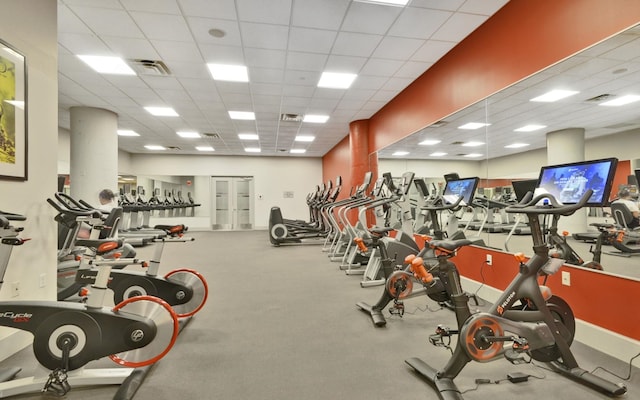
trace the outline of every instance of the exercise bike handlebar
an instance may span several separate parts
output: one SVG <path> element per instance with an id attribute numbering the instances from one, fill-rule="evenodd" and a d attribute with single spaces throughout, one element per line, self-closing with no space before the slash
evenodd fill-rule
<path id="1" fill-rule="evenodd" d="M 450 209 L 455 210 L 459 209 L 462 205 L 461 204 L 463 200 L 463 196 L 457 196 L 457 200 L 453 203 L 447 203 L 442 195 L 439 195 L 431 204 L 421 207 L 422 210 L 446 210 Z"/>
<path id="2" fill-rule="evenodd" d="M 49 198 L 48 197 L 47 201 L 52 207 L 62 214 L 69 214 L 73 215 L 77 217 L 82 216 L 88 216 L 99 217 L 103 214 L 96 210 L 89 210 L 71 209 L 65 204 L 64 209 L 60 204 Z"/>
<path id="3" fill-rule="evenodd" d="M 0 218 L 3 218 L 9 221 L 25 221 L 27 217 L 19 214 L 10 213 L 2 211 L 0 211 Z"/>
<path id="4" fill-rule="evenodd" d="M 529 191 L 520 203 L 508 207 L 504 210 L 509 213 L 540 214 L 550 214 L 566 216 L 573 214 L 577 210 L 585 206 L 588 201 L 591 197 L 593 193 L 593 189 L 588 189 L 577 203 L 573 204 L 562 204 L 550 193 L 544 193 L 534 197 Z"/>

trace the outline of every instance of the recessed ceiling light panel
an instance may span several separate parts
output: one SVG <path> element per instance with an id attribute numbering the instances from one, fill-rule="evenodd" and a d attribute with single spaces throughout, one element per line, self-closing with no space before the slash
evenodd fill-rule
<path id="1" fill-rule="evenodd" d="M 241 82 L 249 82 L 247 67 L 242 65 L 232 65 L 220 64 L 209 63 L 207 66 L 214 80 L 224 81 Z"/>
<path id="2" fill-rule="evenodd" d="M 312 123 L 326 123 L 330 117 L 326 115 L 313 115 L 309 114 L 311 115 L 305 115 L 303 119 L 303 122 Z"/>
<path id="3" fill-rule="evenodd" d="M 529 146 L 529 144 L 523 143 L 514 143 L 509 145 L 503 146 L 506 148 L 520 148 L 524 147 Z"/>
<path id="4" fill-rule="evenodd" d="M 295 154 L 302 154 L 306 153 L 306 150 L 304 149 L 292 149 L 291 148 L 290 153 Z"/>
<path id="5" fill-rule="evenodd" d="M 542 125 L 530 124 L 531 125 L 526 125 L 522 127 L 518 128 L 513 131 L 517 132 L 530 132 L 546 128 L 547 126 Z"/>
<path id="6" fill-rule="evenodd" d="M 491 125 L 487 123 L 471 122 L 470 122 L 458 127 L 458 129 L 469 130 L 473 130 L 481 128 L 487 126 Z"/>
<path id="7" fill-rule="evenodd" d="M 155 116 L 162 116 L 175 117 L 179 116 L 175 110 L 173 108 L 169 107 L 144 107 L 149 113 Z"/>
<path id="8" fill-rule="evenodd" d="M 473 141 L 469 141 L 462 144 L 462 146 L 469 147 L 476 147 L 481 146 L 485 144 L 484 142 Z"/>
<path id="9" fill-rule="evenodd" d="M 180 131 L 176 132 L 178 136 L 185 138 L 200 138 L 201 136 L 198 132 L 188 131 Z"/>
<path id="10" fill-rule="evenodd" d="M 441 143 L 441 140 L 433 139 L 428 139 L 424 140 L 417 144 L 425 146 L 435 145 Z"/>
<path id="11" fill-rule="evenodd" d="M 122 58 L 110 56 L 100 56 L 78 55 L 79 58 L 97 72 L 104 74 L 132 75 L 136 75 L 135 71 L 127 65 L 125 61 Z"/>
<path id="12" fill-rule="evenodd" d="M 245 148 L 245 152 L 256 153 L 260 153 L 261 151 L 261 149 L 259 148 Z"/>
<path id="13" fill-rule="evenodd" d="M 239 111 L 228 111 L 228 113 L 231 119 L 242 120 L 255 120 L 255 115 L 253 112 Z"/>
<path id="14" fill-rule="evenodd" d="M 128 137 L 140 136 L 138 133 L 132 130 L 117 130 L 118 137 L 119 136 L 130 136 Z"/>
<path id="15" fill-rule="evenodd" d="M 195 149 L 199 151 L 214 151 L 214 148 L 210 146 L 196 146 Z"/>
<path id="16" fill-rule="evenodd" d="M 629 104 L 635 102 L 640 101 L 640 96 L 638 95 L 627 95 L 619 97 L 618 97 L 608 101 L 599 104 L 599 105 L 604 106 L 621 106 Z"/>
<path id="17" fill-rule="evenodd" d="M 166 150 L 166 147 L 158 145 L 145 145 L 144 147 L 149 150 Z"/>
<path id="18" fill-rule="evenodd" d="M 317 86 L 325 88 L 344 89 L 349 88 L 357 76 L 356 74 L 349 73 L 345 73 L 323 72 Z"/>
<path id="19" fill-rule="evenodd" d="M 579 93 L 578 91 L 564 90 L 552 90 L 540 96 L 530 99 L 530 101 L 535 102 L 554 102 L 562 99 L 568 97 L 572 96 Z"/>
<path id="20" fill-rule="evenodd" d="M 392 154 L 394 156 L 404 156 L 410 154 L 408 151 L 397 151 Z"/>
<path id="21" fill-rule="evenodd" d="M 314 136 L 306 135 L 297 135 L 294 140 L 298 142 L 313 142 L 315 138 Z"/>
<path id="22" fill-rule="evenodd" d="M 250 133 L 240 133 L 242 134 L 238 134 L 238 138 L 241 140 L 259 140 L 259 135 Z"/>
<path id="23" fill-rule="evenodd" d="M 445 152 L 433 152 L 435 153 L 431 153 L 430 156 L 437 157 L 445 156 L 448 154 Z"/>

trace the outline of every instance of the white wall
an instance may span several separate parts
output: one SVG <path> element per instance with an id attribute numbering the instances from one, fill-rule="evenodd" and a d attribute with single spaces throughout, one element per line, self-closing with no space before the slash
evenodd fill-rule
<path id="1" fill-rule="evenodd" d="M 57 72 L 57 5 L 55 1 L 45 0 L 16 1 L 0 0 L 0 38 L 26 56 L 27 78 L 28 180 L 23 182 L 0 180 L 0 210 L 27 215 L 27 221 L 16 223 L 25 227 L 22 237 L 33 238 L 24 245 L 14 247 L 5 278 L 5 284 L 0 292 L 0 300 L 54 299 L 56 291 L 55 279 L 56 273 L 56 225 L 53 219 L 53 210 L 45 200 L 56 191 L 58 154 L 52 150 L 58 147 Z M 28 334 L 16 334 L 14 330 L 0 329 L 0 360 L 30 343 L 32 336 Z M 20 292 L 19 297 L 9 297 L 10 282 L 19 282 Z M 45 275 L 45 287 L 39 287 L 40 275 Z"/>
<path id="2" fill-rule="evenodd" d="M 316 185 L 322 183 L 322 164 L 320 158 L 263 157 L 241 157 L 186 155 L 160 155 L 130 154 L 130 168 L 127 172 L 133 175 L 154 176 L 162 175 L 199 177 L 206 176 L 254 176 L 255 209 L 254 220 L 256 229 L 266 228 L 268 224 L 269 213 L 272 206 L 279 206 L 285 218 L 293 218 L 308 219 L 308 208 L 305 200 L 308 193 L 313 191 Z M 294 198 L 283 198 L 283 191 L 294 192 Z M 205 203 L 207 199 L 195 198 L 196 202 Z M 202 179 L 194 181 L 194 187 L 197 182 L 204 183 Z M 200 214 L 206 210 L 199 210 Z"/>

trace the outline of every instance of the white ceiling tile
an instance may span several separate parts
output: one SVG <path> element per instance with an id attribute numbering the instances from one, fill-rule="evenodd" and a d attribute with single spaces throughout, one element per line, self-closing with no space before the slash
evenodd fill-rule
<path id="1" fill-rule="evenodd" d="M 289 85 L 283 88 L 282 95 L 286 97 L 304 97 L 308 98 L 312 97 L 316 89 L 315 85 L 312 86 L 308 85 Z"/>
<path id="2" fill-rule="evenodd" d="M 286 52 L 281 50 L 276 50 L 253 48 L 247 48 L 244 52 L 247 66 L 252 67 L 283 69 L 286 63 Z"/>
<path id="3" fill-rule="evenodd" d="M 58 42 L 60 46 L 64 46 L 68 51 L 75 55 L 107 55 L 109 56 L 114 55 L 112 52 L 100 39 L 93 35 L 69 33 L 60 33 L 58 36 Z"/>
<path id="4" fill-rule="evenodd" d="M 424 41 L 419 39 L 392 37 L 386 36 L 380 43 L 372 55 L 373 57 L 380 58 L 398 60 L 404 61 L 408 59 L 423 45 Z"/>
<path id="5" fill-rule="evenodd" d="M 366 57 L 355 57 L 343 55 L 330 55 L 327 60 L 326 67 L 327 70 L 342 71 L 360 71 L 367 61 L 369 59 Z"/>
<path id="6" fill-rule="evenodd" d="M 240 32 L 237 20 L 236 21 L 197 17 L 187 17 L 187 23 L 197 43 L 208 43 L 226 46 L 240 46 L 242 45 Z M 212 36 L 209 32 L 212 29 L 217 29 L 224 32 L 224 36 L 220 38 Z"/>
<path id="7" fill-rule="evenodd" d="M 245 61 L 242 47 L 232 46 L 225 46 L 200 43 L 199 48 L 206 63 L 238 64 L 244 65 Z"/>
<path id="8" fill-rule="evenodd" d="M 251 82 L 264 83 L 268 83 L 281 84 L 283 80 L 284 73 L 284 69 L 268 68 L 251 67 L 250 72 L 250 78 Z"/>
<path id="9" fill-rule="evenodd" d="M 376 34 L 385 34 L 401 12 L 402 7 L 392 7 L 376 4 L 353 2 L 349 8 L 341 27 L 342 31 Z"/>
<path id="10" fill-rule="evenodd" d="M 414 79 L 410 78 L 406 78 L 392 77 L 382 86 L 381 90 L 390 91 L 394 91 L 396 94 L 403 90 L 412 83 Z"/>
<path id="11" fill-rule="evenodd" d="M 117 37 L 111 36 L 104 36 L 103 39 L 114 55 L 129 59 L 139 59 L 158 60 L 160 56 L 148 40 Z"/>
<path id="12" fill-rule="evenodd" d="M 289 52 L 287 56 L 286 63 L 286 68 L 295 70 L 316 71 L 321 71 L 324 69 L 327 58 L 328 55 L 311 53 Z"/>
<path id="13" fill-rule="evenodd" d="M 478 15 L 461 13 L 457 13 L 453 15 L 433 34 L 432 39 L 437 40 L 458 42 L 462 40 L 483 23 L 487 17 Z"/>
<path id="14" fill-rule="evenodd" d="M 77 6 L 96 7 L 116 9 L 124 9 L 119 1 L 120 0 L 64 0 L 64 3 L 68 6 Z"/>
<path id="15" fill-rule="evenodd" d="M 196 44 L 192 42 L 179 42 L 163 40 L 152 40 L 151 42 L 164 62 L 168 64 L 173 61 L 190 62 L 197 62 L 202 63 L 204 60 Z"/>
<path id="16" fill-rule="evenodd" d="M 131 16 L 143 32 L 148 39 L 163 40 L 179 42 L 191 42 L 193 38 L 184 17 L 180 15 L 175 15 L 139 12 L 130 12 Z"/>
<path id="17" fill-rule="evenodd" d="M 238 17 L 240 21 L 246 21 L 273 24 L 288 25 L 289 23 L 291 12 L 291 4 L 292 0 L 271 0 L 267 1 L 259 0 L 236 0 L 236 4 L 238 12 Z"/>
<path id="18" fill-rule="evenodd" d="M 396 72 L 404 63 L 403 61 L 375 58 L 371 58 L 365 65 L 362 69 L 361 72 L 362 75 L 373 76 L 382 76 L 386 78 L 393 76 Z"/>
<path id="19" fill-rule="evenodd" d="M 288 84 L 301 85 L 316 85 L 319 81 L 321 73 L 320 72 L 306 71 L 296 71 L 290 70 L 285 72 L 284 82 Z"/>
<path id="20" fill-rule="evenodd" d="M 291 51 L 296 51 L 329 54 L 330 52 L 338 32 L 336 31 L 303 28 L 299 27 L 292 27 L 289 32 L 289 38 L 288 49 Z"/>
<path id="21" fill-rule="evenodd" d="M 180 6 L 186 16 L 206 17 L 224 19 L 233 20 L 237 19 L 235 4 L 235 0 L 177 0 Z"/>
<path id="22" fill-rule="evenodd" d="M 288 34 L 288 26 L 240 22 L 240 29 L 242 37 L 243 46 L 265 49 L 273 49 L 284 50 L 287 48 Z"/>
<path id="23" fill-rule="evenodd" d="M 379 35 L 362 34 L 358 33 L 344 32 L 340 32 L 337 37 L 336 41 L 333 48 L 333 53 L 338 55 L 357 56 L 369 57 L 381 41 L 383 37 Z"/>
<path id="24" fill-rule="evenodd" d="M 456 11 L 466 0 L 411 0 L 409 4 L 412 7 L 417 7 L 441 10 Z"/>
<path id="25" fill-rule="evenodd" d="M 170 75 L 178 78 L 201 79 L 199 80 L 208 79 L 212 79 L 211 74 L 203 63 L 192 63 L 184 62 L 172 61 L 166 64 L 170 71 Z"/>
<path id="26" fill-rule="evenodd" d="M 443 11 L 426 9 L 410 7 L 406 7 L 389 31 L 388 34 L 392 36 L 407 37 L 412 38 L 429 39 L 454 13 Z"/>
<path id="27" fill-rule="evenodd" d="M 339 29 L 345 13 L 352 0 L 335 0 L 328 2 L 324 2 L 316 0 L 296 0 L 293 4 L 293 8 L 291 25 L 310 28 L 317 28 L 335 30 Z"/>
<path id="28" fill-rule="evenodd" d="M 72 7 L 72 9 L 85 23 L 92 31 L 98 34 L 113 35 L 116 31 L 118 36 L 137 38 L 144 38 L 143 34 L 128 13 L 122 10 L 110 9 L 99 7 Z"/>
<path id="29" fill-rule="evenodd" d="M 255 94 L 274 95 L 280 95 L 282 92 L 282 85 L 278 84 L 262 83 L 251 83 L 251 92 Z"/>

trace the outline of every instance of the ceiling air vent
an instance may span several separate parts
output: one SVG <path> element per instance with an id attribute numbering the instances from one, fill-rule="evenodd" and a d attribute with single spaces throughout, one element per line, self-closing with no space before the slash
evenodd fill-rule
<path id="1" fill-rule="evenodd" d="M 585 100 L 585 102 L 601 102 L 606 100 L 610 100 L 611 98 L 615 97 L 615 95 L 609 94 L 602 94 Z"/>
<path id="2" fill-rule="evenodd" d="M 138 59 L 130 60 L 133 68 L 139 75 L 152 76 L 169 76 L 171 73 L 169 69 L 166 64 L 162 61 L 158 60 Z"/>
<path id="3" fill-rule="evenodd" d="M 456 141 L 451 143 L 453 145 L 461 145 L 465 142 L 460 141 Z"/>
<path id="4" fill-rule="evenodd" d="M 208 137 L 206 138 L 218 139 L 220 138 L 219 134 L 215 133 L 203 133 L 203 136 Z"/>
<path id="5" fill-rule="evenodd" d="M 181 148 L 176 146 L 167 146 L 168 151 L 169 150 L 173 150 L 176 151 L 181 150 Z"/>
<path id="6" fill-rule="evenodd" d="M 299 114 L 290 114 L 284 113 L 280 115 L 280 119 L 281 121 L 292 122 L 300 122 L 303 120 L 303 116 Z"/>

